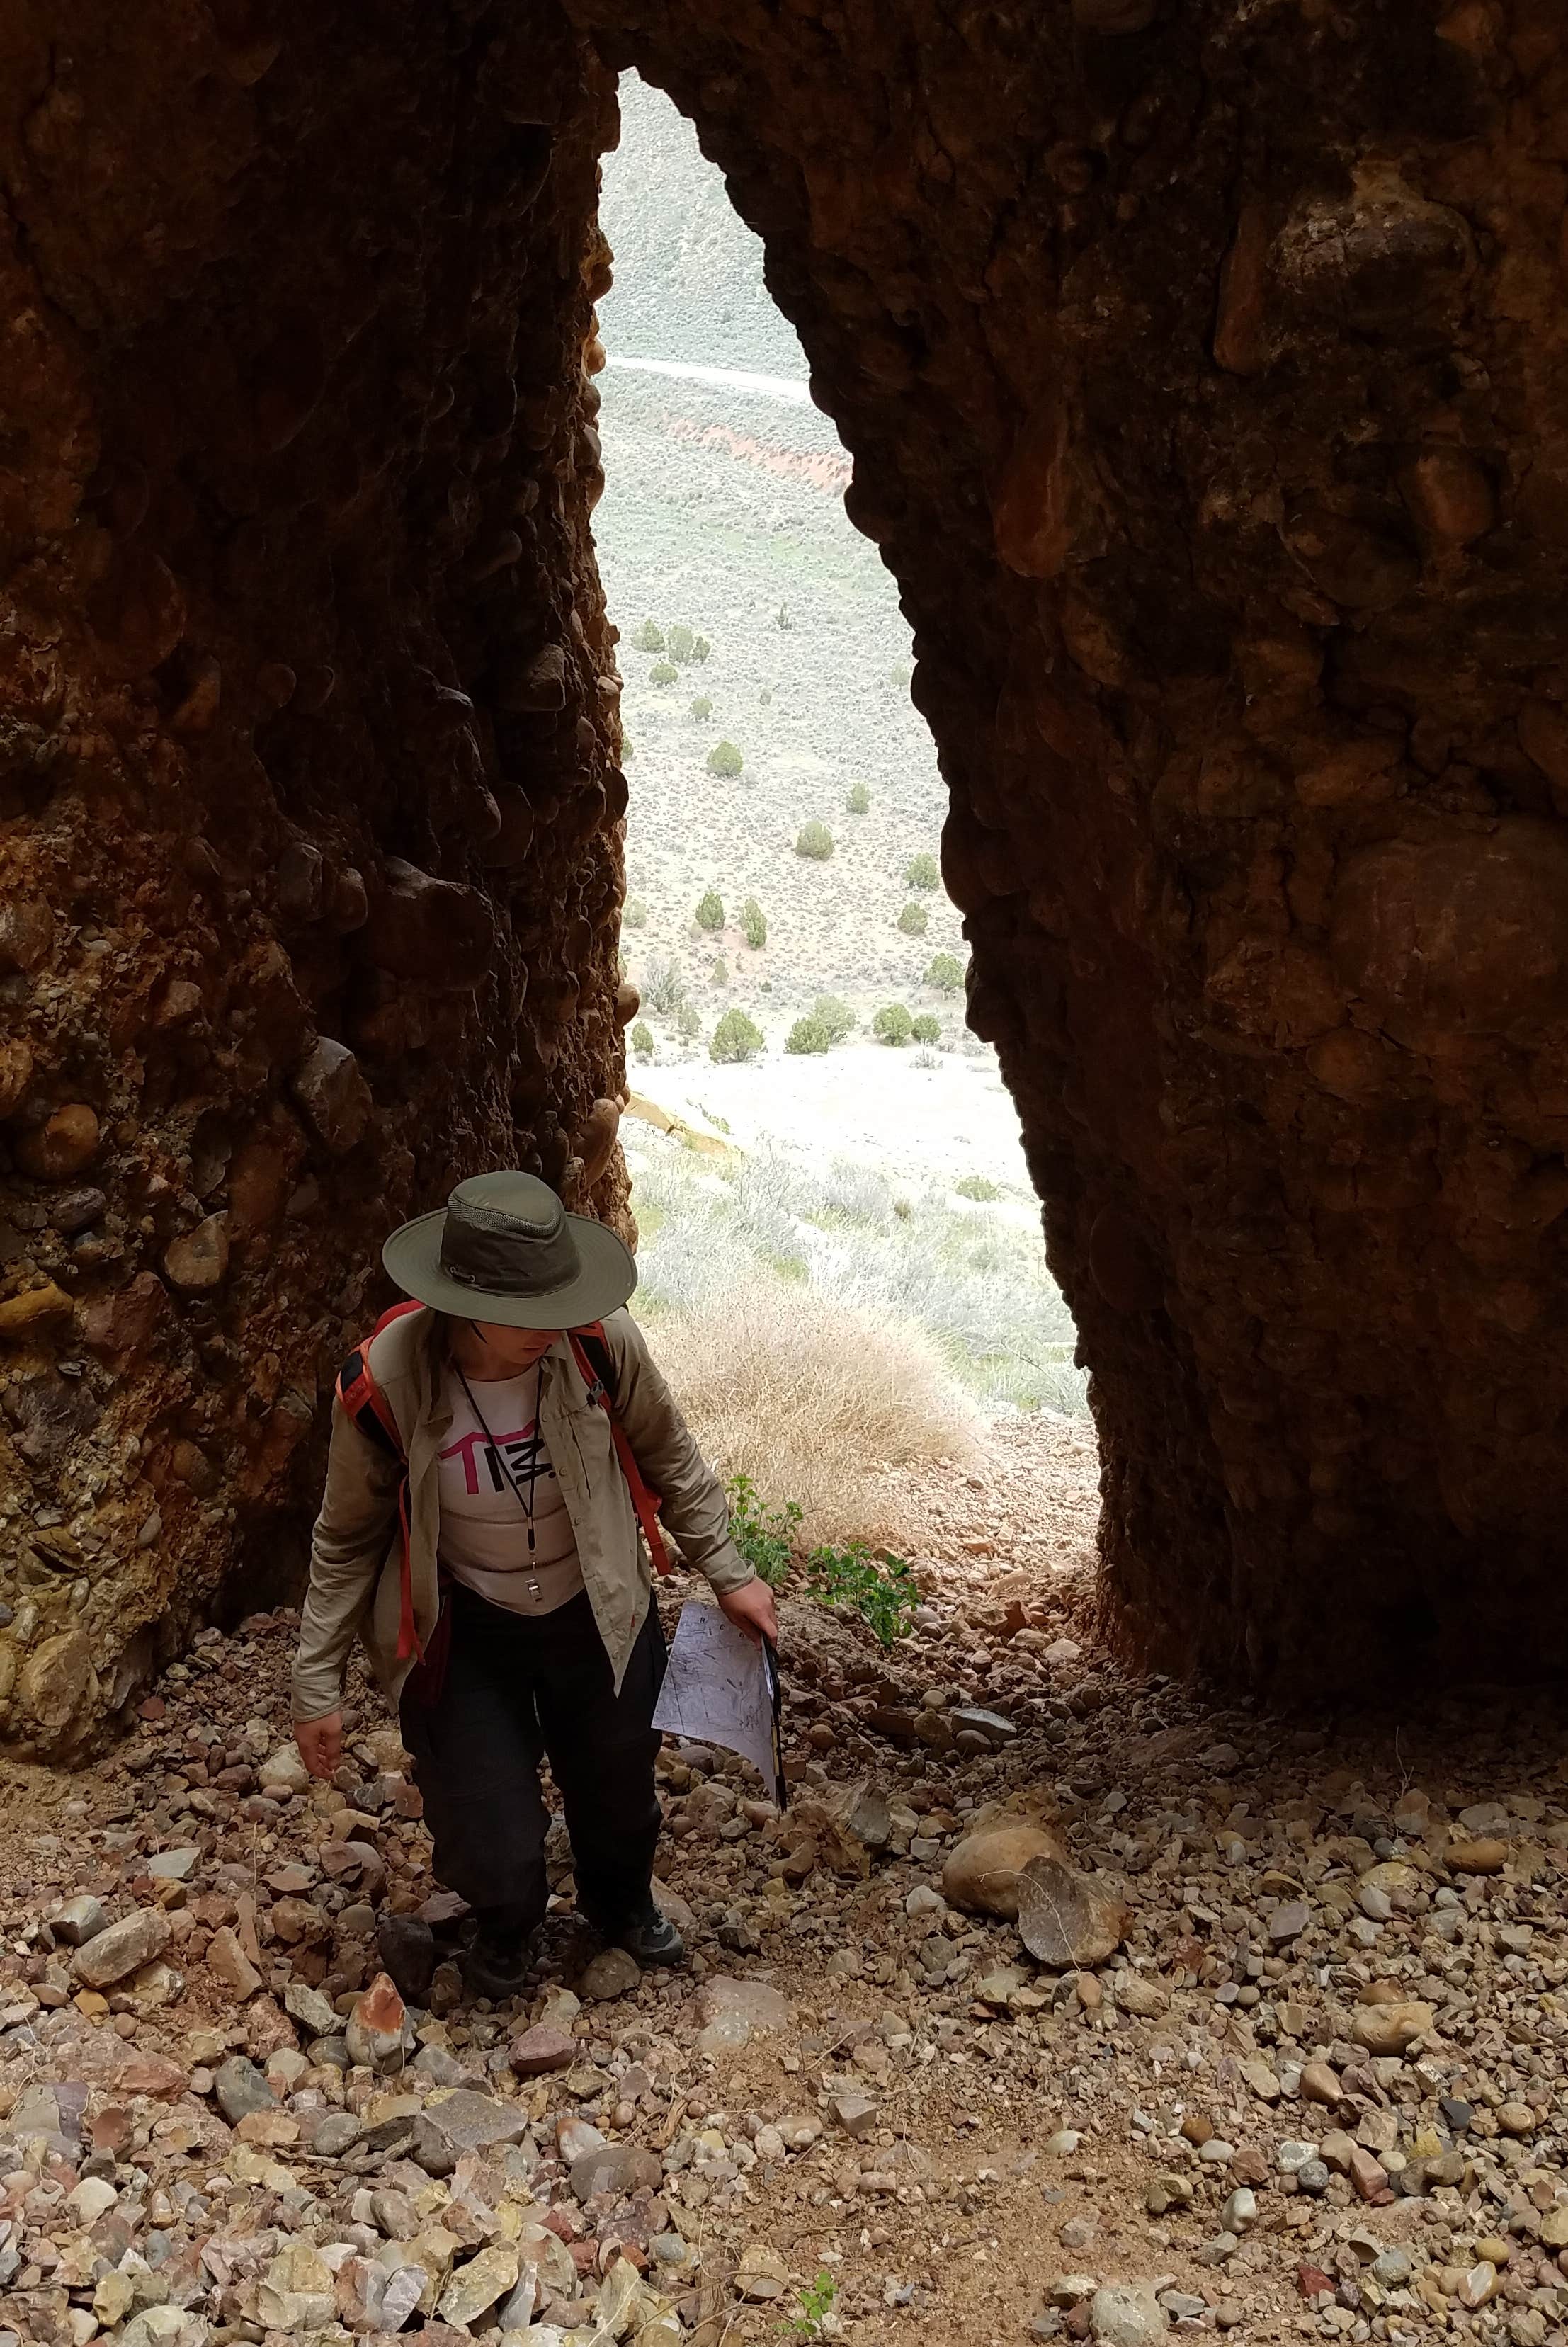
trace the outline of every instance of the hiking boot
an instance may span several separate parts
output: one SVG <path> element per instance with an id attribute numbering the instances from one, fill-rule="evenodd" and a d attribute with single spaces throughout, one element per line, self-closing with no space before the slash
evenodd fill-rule
<path id="1" fill-rule="evenodd" d="M 626 1951 L 643 1968 L 672 1966 L 682 1963 L 685 1954 L 683 1939 L 674 1924 L 665 1916 L 651 1895 L 631 1914 L 604 1934 L 607 1940 Z"/>
<path id="2" fill-rule="evenodd" d="M 459 1959 L 465 1984 L 471 1995 L 503 2004 L 524 1993 L 530 1969 L 529 1936 L 494 1938 L 482 1930 Z"/>

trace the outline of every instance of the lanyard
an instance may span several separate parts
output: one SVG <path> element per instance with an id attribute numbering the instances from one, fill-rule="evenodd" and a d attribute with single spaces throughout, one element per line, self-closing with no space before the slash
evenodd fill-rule
<path id="1" fill-rule="evenodd" d="M 467 1400 L 507 1481 L 525 1515 L 527 1542 L 530 1562 L 534 1556 L 536 1542 L 534 1514 L 534 1501 L 539 1448 L 542 1439 L 540 1421 L 544 1366 L 542 1358 L 538 1365 L 533 1446 L 531 1450 L 526 1499 L 501 1446 L 497 1444 L 460 1365 L 453 1362 Z"/>

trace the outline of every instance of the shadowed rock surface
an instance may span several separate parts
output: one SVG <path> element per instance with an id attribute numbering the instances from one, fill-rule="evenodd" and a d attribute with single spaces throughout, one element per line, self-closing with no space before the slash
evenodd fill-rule
<path id="1" fill-rule="evenodd" d="M 847 507 L 897 575 L 917 633 L 916 685 L 952 795 L 944 870 L 974 945 L 971 1022 L 997 1044 L 1022 1113 L 1053 1266 L 1080 1326 L 1104 1455 L 1103 1622 L 1129 1652 L 1292 1690 L 1401 1666 L 1513 1676 L 1562 1663 L 1562 1214 L 1568 1203 L 1568 760 L 1561 26 L 1542 0 L 1339 15 L 1212 0 L 1073 0 L 958 24 L 920 0 L 878 18 L 612 0 L 490 9 L 155 0 L 128 18 L 80 0 L 36 0 L 0 29 L 6 223 L 0 670 L 0 1106 L 5 1112 L 5 1732 L 24 1750 L 70 1750 L 212 1602 L 298 1568 L 332 1368 L 374 1309 L 379 1237 L 477 1164 L 514 1158 L 623 1220 L 612 1108 L 625 1084 L 614 952 L 622 807 L 612 647 L 592 562 L 594 316 L 610 263 L 593 224 L 594 155 L 613 133 L 612 69 L 634 64 L 692 115 L 748 222 L 856 465 Z"/>

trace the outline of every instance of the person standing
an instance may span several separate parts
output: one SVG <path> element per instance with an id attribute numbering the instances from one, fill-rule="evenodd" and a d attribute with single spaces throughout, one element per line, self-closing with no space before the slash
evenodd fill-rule
<path id="1" fill-rule="evenodd" d="M 341 1379 L 292 1686 L 296 1742 L 312 1774 L 330 1778 L 342 1760 L 342 1676 L 356 1635 L 398 1712 L 433 1836 L 435 1873 L 474 1909 L 477 1930 L 463 1961 L 470 1992 L 500 1999 L 519 1990 L 548 1899 L 539 1758 L 548 1756 L 572 1846 L 579 1909 L 602 1935 L 647 1965 L 680 1962 L 683 1943 L 651 1893 L 659 1822 L 651 1720 L 666 1658 L 651 1584 L 650 1491 L 687 1561 L 705 1574 L 724 1613 L 754 1639 L 778 1635 L 773 1594 L 735 1550 L 723 1497 L 625 1305 L 636 1285 L 635 1261 L 618 1235 L 593 1219 L 567 1214 L 547 1184 L 521 1172 L 496 1172 L 458 1184 L 445 1208 L 408 1222 L 385 1241 L 383 1264 L 411 1304 L 384 1320 Z"/>

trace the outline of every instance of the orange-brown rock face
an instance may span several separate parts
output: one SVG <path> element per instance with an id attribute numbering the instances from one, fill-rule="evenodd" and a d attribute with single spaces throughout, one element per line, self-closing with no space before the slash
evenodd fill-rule
<path id="1" fill-rule="evenodd" d="M 0 1730 L 24 1751 L 77 1747 L 226 1583 L 232 1602 L 299 1569 L 334 1363 L 381 1303 L 378 1245 L 387 1227 L 481 1164 L 528 1163 L 587 1204 L 584 1131 L 602 1212 L 624 1210 L 610 1112 L 622 1081 L 615 955 L 622 806 L 612 660 L 588 530 L 600 477 L 585 356 L 600 261 L 591 220 L 608 78 L 553 8 L 162 0 L 128 13 L 83 0 L 21 0 L 0 32 Z"/>
<path id="2" fill-rule="evenodd" d="M 601 0 L 352 7 L 338 0 L 21 0 L 1 25 L 0 364 L 0 1070 L 5 1733 L 31 1749 L 70 1749 L 220 1585 L 297 1562 L 332 1367 L 374 1303 L 380 1235 L 473 1165 L 515 1156 L 617 1214 L 619 815 L 613 666 L 587 528 L 600 475 L 585 364 L 605 262 L 592 225 L 593 159 L 613 119 L 605 67 L 636 64 L 690 111 L 750 222 L 856 463 L 848 508 L 897 575 L 917 632 L 917 686 L 953 794 L 945 866 L 975 946 L 970 1007 L 1019 1099 L 1053 1261 L 1080 1323 L 1105 1456 L 1105 1620 L 1143 1654 L 1305 1691 L 1389 1665 L 1486 1674 L 1561 1665 L 1568 1100 L 1568 410 L 1563 292 L 1568 67 L 1555 0 L 1424 0 L 1376 11 L 1222 0 L 1046 0 L 1022 12 Z"/>
<path id="3" fill-rule="evenodd" d="M 571 0 L 613 65 L 635 64 L 692 114 L 749 221 L 856 462 L 848 508 L 897 574 L 917 633 L 917 684 L 953 794 L 945 869 L 973 939 L 972 1021 L 996 1040 L 1022 1114 L 1053 1262 L 1079 1321 L 1104 1453 L 1104 1618 L 1141 1652 L 1304 1693 L 1388 1667 L 1516 1675 L 1564 1661 L 1568 1027 L 1568 331 L 1563 327 L 1568 46 L 1553 0 L 1425 0 L 1381 10 L 1217 0 L 1048 0 L 1023 11 L 681 5 L 681 0 Z"/>

